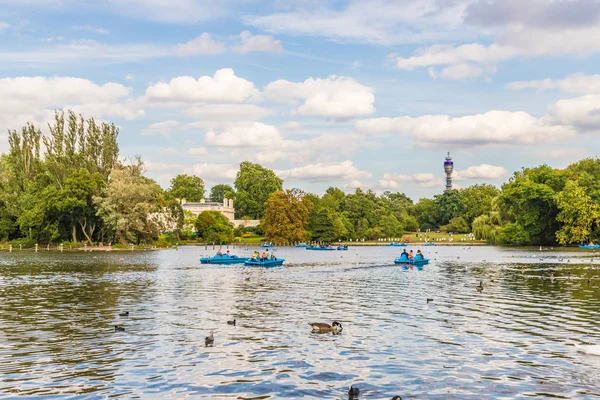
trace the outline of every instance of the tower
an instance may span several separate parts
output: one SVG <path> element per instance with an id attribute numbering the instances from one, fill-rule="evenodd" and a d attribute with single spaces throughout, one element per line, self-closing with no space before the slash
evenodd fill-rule
<path id="1" fill-rule="evenodd" d="M 446 183 L 445 190 L 451 190 L 452 188 L 452 184 L 453 162 L 451 157 L 449 151 L 444 163 L 444 171 L 446 175 Z"/>

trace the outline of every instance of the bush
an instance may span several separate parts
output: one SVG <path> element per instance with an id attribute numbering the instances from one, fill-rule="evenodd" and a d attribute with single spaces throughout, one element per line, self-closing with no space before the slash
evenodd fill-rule
<path id="1" fill-rule="evenodd" d="M 514 245 L 525 245 L 530 244 L 530 239 L 528 234 L 522 226 L 516 223 L 512 223 L 505 226 L 500 233 L 499 237 L 501 244 Z"/>

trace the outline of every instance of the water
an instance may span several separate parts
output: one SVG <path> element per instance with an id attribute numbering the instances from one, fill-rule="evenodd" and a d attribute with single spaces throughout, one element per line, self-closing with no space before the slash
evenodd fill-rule
<path id="1" fill-rule="evenodd" d="M 600 259 L 592 261 L 590 252 L 438 246 L 423 249 L 433 261 L 423 268 L 395 266 L 391 261 L 402 249 L 381 247 L 325 252 L 291 248 L 279 248 L 278 255 L 287 259 L 284 267 L 265 270 L 234 266 L 224 267 L 198 264 L 205 248 L 181 248 L 177 251 L 90 253 L 1 253 L 0 258 L 0 397 L 51 395 L 81 397 L 259 399 L 285 398 L 346 399 L 349 385 L 359 386 L 362 399 L 387 399 L 400 394 L 403 399 L 528 398 L 600 398 L 600 358 L 576 352 L 572 342 L 599 344 L 600 278 L 587 284 L 588 277 L 599 276 Z M 341 335 L 312 334 L 307 322 L 340 320 L 344 328 Z M 215 347 L 204 347 L 204 339 L 211 329 L 215 332 Z M 485 281 L 482 294 L 474 290 L 480 280 Z M 114 324 L 124 325 L 126 332 L 114 332 Z M 225 321 L 235 318 L 238 326 L 228 326 Z M 117 316 L 123 310 L 131 312 L 129 317 Z M 239 255 L 248 254 L 248 250 L 237 250 Z"/>

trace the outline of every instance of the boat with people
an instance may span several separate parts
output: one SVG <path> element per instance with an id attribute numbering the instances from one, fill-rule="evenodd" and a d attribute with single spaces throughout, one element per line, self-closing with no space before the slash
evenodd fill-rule
<path id="1" fill-rule="evenodd" d="M 271 242 L 267 243 L 263 243 L 262 246 L 264 248 L 270 248 L 274 247 L 273 243 L 269 243 Z"/>
<path id="2" fill-rule="evenodd" d="M 309 245 L 305 243 L 299 243 L 295 245 L 297 246 L 295 247 L 300 247 L 305 248 Z"/>
<path id="3" fill-rule="evenodd" d="M 600 245 L 592 243 L 584 245 L 579 245 L 578 247 L 582 249 L 600 249 Z"/>
<path id="4" fill-rule="evenodd" d="M 286 259 L 280 258 L 263 259 L 259 258 L 249 258 L 251 259 L 247 259 L 244 263 L 245 266 L 251 266 L 270 267 L 281 266 L 285 260 Z"/>
<path id="5" fill-rule="evenodd" d="M 243 263 L 250 258 L 246 257 L 239 257 L 236 255 L 232 255 L 228 253 L 224 254 L 217 253 L 214 257 L 204 257 L 200 258 L 201 264 L 236 264 Z"/>
<path id="6" fill-rule="evenodd" d="M 409 245 L 406 243 L 393 242 L 391 243 L 386 244 L 386 246 L 403 247 L 405 247 Z"/>
<path id="7" fill-rule="evenodd" d="M 337 250 L 337 248 L 330 245 L 314 245 L 312 246 L 308 246 L 307 245 L 306 250 L 319 250 L 328 251 Z"/>
<path id="8" fill-rule="evenodd" d="M 417 253 L 413 258 L 412 255 L 412 249 L 410 253 L 407 253 L 405 250 L 399 257 L 394 260 L 395 264 L 402 264 L 423 265 L 428 264 L 429 259 L 424 257 L 420 250 Z"/>
<path id="9" fill-rule="evenodd" d="M 348 245 L 338 245 L 337 248 L 337 250 L 345 251 L 348 250 Z"/>

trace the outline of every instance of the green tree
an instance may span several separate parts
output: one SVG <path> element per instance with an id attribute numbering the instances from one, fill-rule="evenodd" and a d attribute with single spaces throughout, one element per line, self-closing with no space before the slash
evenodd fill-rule
<path id="1" fill-rule="evenodd" d="M 207 243 L 226 244 L 233 241 L 233 229 L 232 225 L 226 217 L 218 211 L 208 210 L 209 211 L 204 211 L 199 214 L 195 222 L 195 226 L 198 237 L 203 239 Z"/>
<path id="2" fill-rule="evenodd" d="M 175 199 L 184 199 L 189 202 L 200 202 L 204 196 L 204 181 L 199 177 L 194 175 L 180 174 L 173 178 L 168 191 Z"/>
<path id="3" fill-rule="evenodd" d="M 234 183 L 236 190 L 235 209 L 237 218 L 247 215 L 255 219 L 262 219 L 264 216 L 264 206 L 270 195 L 274 192 L 282 190 L 282 180 L 271 170 L 250 162 L 242 162 Z"/>
<path id="4" fill-rule="evenodd" d="M 557 201 L 559 212 L 557 218 L 562 224 L 561 228 L 556 232 L 556 236 L 560 244 L 579 243 L 590 241 L 593 230 L 600 222 L 600 205 L 591 198 L 586 192 L 586 190 L 575 181 L 567 181 L 565 188 L 557 195 Z"/>
<path id="5" fill-rule="evenodd" d="M 499 237 L 501 244 L 516 245 L 527 245 L 531 243 L 530 238 L 525 228 L 517 223 L 510 223 L 505 226 L 500 233 Z"/>
<path id="6" fill-rule="evenodd" d="M 279 191 L 272 193 L 265 204 L 265 215 L 261 223 L 267 240 L 277 243 L 284 243 L 305 242 L 308 238 L 309 234 L 306 228 L 308 225 L 312 207 L 312 204 L 302 191 L 298 189 Z"/>
<path id="7" fill-rule="evenodd" d="M 235 195 L 234 189 L 230 185 L 224 184 L 219 184 L 212 187 L 210 193 L 210 197 L 211 201 L 216 202 L 223 203 L 224 198 L 233 199 Z"/>
<path id="8" fill-rule="evenodd" d="M 492 185 L 486 184 L 477 184 L 460 190 L 460 199 L 462 212 L 461 216 L 465 219 L 469 226 L 473 223 L 474 219 L 481 215 L 486 214 L 492 211 L 492 202 L 500 193 L 499 189 Z"/>
<path id="9" fill-rule="evenodd" d="M 463 217 L 459 216 L 451 219 L 448 224 L 441 227 L 441 229 L 447 232 L 464 233 L 470 233 L 470 226 Z"/>
<path id="10" fill-rule="evenodd" d="M 101 196 L 94 196 L 94 202 L 98 209 L 96 214 L 103 219 L 105 227 L 113 233 L 115 241 L 140 243 L 141 240 L 147 240 L 157 236 L 160 232 L 160 224 L 151 216 L 161 211 L 157 200 L 161 191 L 160 186 L 150 179 L 142 176 L 143 164 L 139 159 L 135 165 L 118 167 L 113 170 L 110 181 L 103 191 Z"/>

